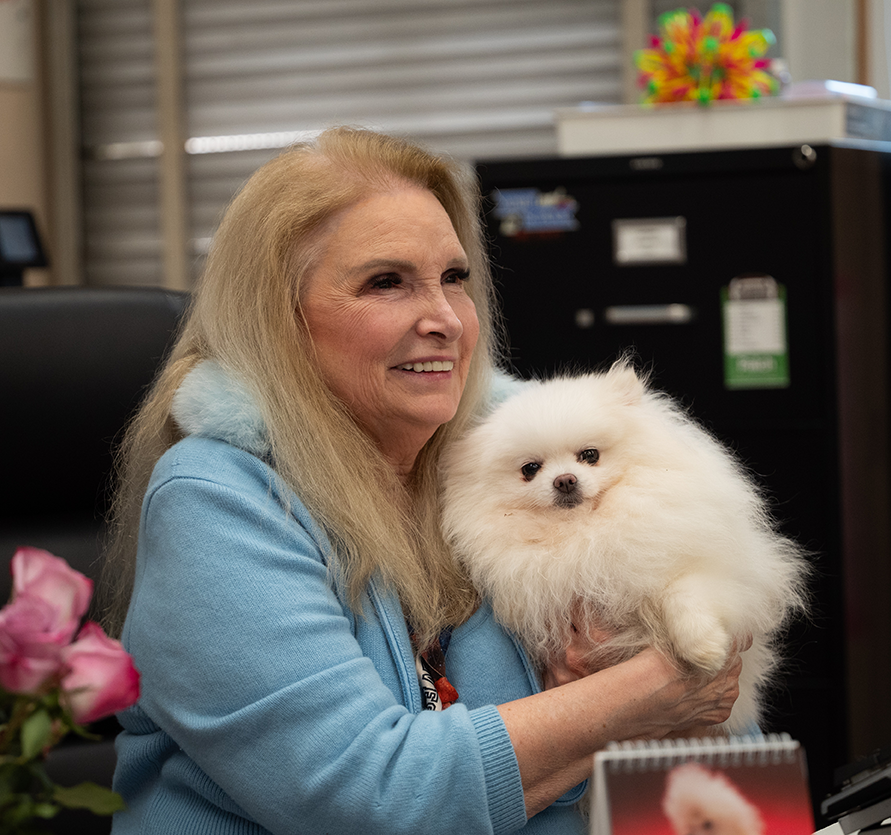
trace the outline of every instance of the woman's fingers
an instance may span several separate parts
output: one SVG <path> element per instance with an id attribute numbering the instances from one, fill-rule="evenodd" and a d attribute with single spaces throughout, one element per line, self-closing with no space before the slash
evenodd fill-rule
<path id="1" fill-rule="evenodd" d="M 674 733 L 681 729 L 693 726 L 713 726 L 727 721 L 740 692 L 739 681 L 743 663 L 741 654 L 752 646 L 753 640 L 751 633 L 736 637 L 724 668 L 711 679 L 690 678 L 676 673 L 671 675 L 680 691 L 675 691 Z M 553 660 L 543 676 L 544 688 L 548 689 L 570 683 L 594 672 L 590 667 L 591 649 L 610 639 L 611 634 L 598 623 L 586 622 L 576 617 L 566 650 L 561 658 Z M 674 669 L 668 660 L 660 656 L 663 664 Z M 643 651 L 659 655 L 654 649 Z"/>
<path id="2" fill-rule="evenodd" d="M 593 650 L 613 636 L 600 622 L 584 619 L 579 611 L 575 611 L 569 639 L 563 656 L 552 661 L 542 677 L 545 689 L 574 681 L 584 677 L 595 671 L 592 667 L 591 658 L 597 654 Z"/>
<path id="3" fill-rule="evenodd" d="M 746 633 L 735 638 L 732 645 L 732 652 L 742 653 L 751 648 L 753 641 L 753 635 L 750 633 Z"/>
<path id="4" fill-rule="evenodd" d="M 723 670 L 717 674 L 714 679 L 706 683 L 702 693 L 705 711 L 701 718 L 701 722 L 716 724 L 724 722 L 728 720 L 733 707 L 739 696 L 739 678 L 742 671 L 742 659 L 738 652 L 731 654 Z"/>

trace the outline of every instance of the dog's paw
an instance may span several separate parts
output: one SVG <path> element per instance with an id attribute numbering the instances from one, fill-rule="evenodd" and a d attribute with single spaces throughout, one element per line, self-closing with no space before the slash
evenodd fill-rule
<path id="1" fill-rule="evenodd" d="M 666 599 L 663 609 L 665 624 L 675 654 L 679 660 L 706 674 L 713 675 L 722 669 L 726 662 L 732 645 L 732 637 L 716 613 L 703 606 L 700 590 L 685 584 L 674 589 L 672 594 Z"/>
<path id="2" fill-rule="evenodd" d="M 727 660 L 731 644 L 731 639 L 728 633 L 721 627 L 717 625 L 707 632 L 701 631 L 692 631 L 675 639 L 675 649 L 679 658 L 686 663 L 708 675 L 713 675 L 719 672 L 724 666 Z"/>

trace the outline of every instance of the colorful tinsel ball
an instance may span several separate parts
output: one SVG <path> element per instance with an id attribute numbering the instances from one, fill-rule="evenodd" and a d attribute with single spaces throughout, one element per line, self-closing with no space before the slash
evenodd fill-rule
<path id="1" fill-rule="evenodd" d="M 763 57 L 776 40 L 770 29 L 748 30 L 746 21 L 734 22 L 732 9 L 724 3 L 716 3 L 704 17 L 694 9 L 668 12 L 658 17 L 660 36 L 651 38 L 651 48 L 638 51 L 635 55 L 644 104 L 693 101 L 705 104 L 717 99 L 745 99 L 778 94 L 778 80 L 766 70 L 771 61 Z"/>

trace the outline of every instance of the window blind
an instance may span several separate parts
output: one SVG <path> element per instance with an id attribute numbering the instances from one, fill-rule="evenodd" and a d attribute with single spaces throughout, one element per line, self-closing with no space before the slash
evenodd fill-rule
<path id="1" fill-rule="evenodd" d="M 159 219 L 157 126 L 151 8 L 151 0 L 79 0 L 77 10 L 77 46 L 80 78 L 81 128 L 84 151 L 82 174 L 84 233 L 84 276 L 87 284 L 163 284 L 160 266 L 161 245 Z"/>
<path id="2" fill-rule="evenodd" d="M 189 218 L 195 272 L 221 214 L 232 195 L 253 170 L 301 134 L 333 124 L 359 124 L 414 137 L 437 149 L 467 160 L 556 154 L 553 109 L 586 101 L 620 101 L 622 66 L 620 0 L 289 0 L 181 0 Z M 91 283 L 162 283 L 157 198 L 157 122 L 153 90 L 151 0 L 78 0 L 84 119 L 87 277 Z"/>

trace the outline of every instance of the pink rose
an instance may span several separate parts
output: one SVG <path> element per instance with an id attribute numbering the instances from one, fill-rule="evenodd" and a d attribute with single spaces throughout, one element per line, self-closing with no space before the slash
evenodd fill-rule
<path id="1" fill-rule="evenodd" d="M 67 626 L 59 628 L 56 608 L 39 597 L 25 593 L 18 596 L 0 611 L 0 685 L 9 692 L 20 693 L 36 692 L 48 680 L 59 672 L 62 664 L 61 649 L 69 643 L 70 636 Z"/>
<path id="2" fill-rule="evenodd" d="M 81 619 L 87 610 L 93 590 L 92 581 L 69 566 L 66 561 L 44 550 L 33 548 L 19 548 L 13 556 L 11 564 L 13 579 L 13 598 L 26 591 L 43 599 L 57 607 L 59 624 L 65 624 L 70 630 L 69 638 L 73 636 Z"/>
<path id="3" fill-rule="evenodd" d="M 139 696 L 139 674 L 133 664 L 132 659 L 119 642 L 108 637 L 97 623 L 87 622 L 78 635 L 77 640 L 62 652 L 67 671 L 63 676 L 62 687 L 66 702 L 76 723 L 86 724 L 113 714 L 135 703 Z"/>
<path id="4" fill-rule="evenodd" d="M 62 649 L 70 642 L 87 607 L 92 593 L 92 582 L 69 567 L 65 561 L 39 549 L 21 547 L 12 558 L 13 588 L 12 601 L 0 610 L 0 686 L 13 693 L 35 692 L 60 671 L 62 663 Z"/>

